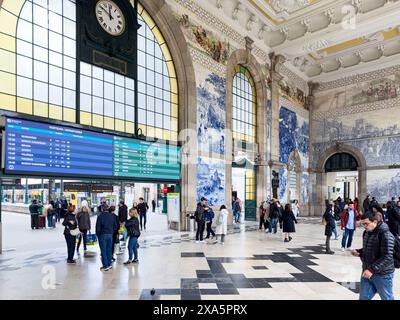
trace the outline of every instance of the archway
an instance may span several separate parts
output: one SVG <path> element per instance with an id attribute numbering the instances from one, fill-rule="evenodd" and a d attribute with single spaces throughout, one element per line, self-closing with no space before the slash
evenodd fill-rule
<path id="1" fill-rule="evenodd" d="M 320 155 L 317 165 L 316 172 L 316 200 L 313 204 L 313 215 L 322 215 L 325 207 L 326 200 L 329 200 L 328 187 L 328 176 L 329 172 L 355 172 L 357 177 L 352 195 L 357 197 L 361 202 L 367 194 L 366 173 L 367 166 L 366 161 L 362 153 L 357 149 L 352 146 L 339 143 L 329 148 Z M 343 174 L 344 180 L 349 180 L 350 175 Z M 351 191 L 346 188 L 347 195 L 350 195 Z M 346 183 L 351 181 L 342 181 Z"/>

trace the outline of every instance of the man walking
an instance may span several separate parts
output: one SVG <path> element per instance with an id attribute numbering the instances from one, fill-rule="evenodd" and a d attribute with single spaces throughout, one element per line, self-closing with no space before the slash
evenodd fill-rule
<path id="1" fill-rule="evenodd" d="M 394 300 L 393 289 L 393 280 L 395 268 L 393 255 L 394 245 L 394 238 L 389 229 L 386 223 L 382 221 L 378 221 L 377 217 L 372 211 L 368 211 L 362 215 L 361 221 L 365 230 L 363 234 L 363 248 L 351 251 L 353 255 L 361 258 L 363 272 L 361 277 L 360 294 L 359 300 L 371 300 L 378 293 L 382 300 Z"/>
<path id="2" fill-rule="evenodd" d="M 354 233 L 356 229 L 357 221 L 359 217 L 358 213 L 354 210 L 354 205 L 352 201 L 350 201 L 347 209 L 343 210 L 341 217 L 341 229 L 345 231 L 343 235 L 342 242 L 342 251 L 345 251 L 345 247 L 346 248 L 351 251 L 351 247 Z"/>
<path id="3" fill-rule="evenodd" d="M 235 219 L 235 223 L 240 223 L 241 210 L 240 199 L 238 198 L 237 197 L 233 203 L 233 212 Z"/>
<path id="4" fill-rule="evenodd" d="M 139 199 L 139 203 L 137 207 L 140 217 L 140 224 L 141 232 L 143 229 L 143 219 L 144 221 L 144 230 L 146 230 L 147 215 L 147 211 L 149 208 L 148 204 L 145 201 L 144 203 L 144 198 L 140 197 Z"/>
<path id="5" fill-rule="evenodd" d="M 117 220 L 114 216 L 114 214 L 109 212 L 107 207 L 104 205 L 101 207 L 102 211 L 97 218 L 96 225 L 96 234 L 99 240 L 99 244 L 101 252 L 101 257 L 103 266 L 99 269 L 102 271 L 107 271 L 112 268 L 113 234 L 118 228 Z"/>

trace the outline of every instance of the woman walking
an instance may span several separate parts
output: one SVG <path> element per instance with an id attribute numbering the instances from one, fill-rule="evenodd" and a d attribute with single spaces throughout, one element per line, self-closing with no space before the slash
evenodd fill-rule
<path id="1" fill-rule="evenodd" d="M 228 217 L 229 213 L 225 205 L 222 205 L 220 208 L 220 214 L 217 221 L 216 236 L 216 240 L 218 240 L 218 237 L 220 234 L 221 238 L 221 244 L 224 244 L 225 240 L 225 237 L 227 233 L 227 227 Z"/>
<path id="2" fill-rule="evenodd" d="M 325 253 L 328 254 L 334 254 L 334 253 L 330 248 L 330 239 L 332 235 L 336 229 L 336 225 L 334 217 L 334 204 L 332 204 L 328 203 L 325 212 L 323 216 L 323 222 L 325 225 L 326 246 L 326 250 Z"/>
<path id="3" fill-rule="evenodd" d="M 87 235 L 88 231 L 90 231 L 91 227 L 91 223 L 88 206 L 82 206 L 80 211 L 79 211 L 77 215 L 78 227 L 81 233 L 77 246 L 76 252 L 77 251 L 78 256 L 79 254 L 79 249 L 83 238 L 84 253 L 85 252 L 87 251 Z"/>
<path id="4" fill-rule="evenodd" d="M 129 215 L 130 219 L 126 221 L 125 226 L 127 230 L 129 238 L 128 245 L 129 258 L 128 259 L 124 264 L 124 265 L 128 265 L 132 263 L 137 263 L 139 262 L 138 257 L 138 252 L 137 250 L 139 246 L 138 243 L 138 238 L 140 237 L 139 220 L 139 216 L 138 212 L 136 208 L 133 208 L 129 210 Z M 134 258 L 133 260 L 131 259 Z"/>
<path id="5" fill-rule="evenodd" d="M 75 251 L 76 235 L 77 235 L 76 230 L 78 227 L 78 225 L 75 214 L 75 206 L 69 206 L 63 222 L 63 226 L 65 226 L 64 233 L 65 238 L 66 240 L 68 252 L 67 263 L 70 264 L 74 264 L 77 262 L 73 259 Z"/>
<path id="6" fill-rule="evenodd" d="M 292 238 L 290 235 L 291 233 L 295 233 L 295 222 L 297 225 L 297 220 L 292 211 L 291 208 L 290 204 L 286 204 L 285 207 L 284 211 L 282 215 L 283 232 L 285 236 L 284 242 L 288 242 L 292 240 Z"/>
<path id="7" fill-rule="evenodd" d="M 265 231 L 266 229 L 265 219 L 266 217 L 266 211 L 267 211 L 265 207 L 265 201 L 263 201 L 260 206 L 259 208 L 260 216 L 259 226 L 259 230 L 262 230 L 262 226 L 264 226 Z"/>

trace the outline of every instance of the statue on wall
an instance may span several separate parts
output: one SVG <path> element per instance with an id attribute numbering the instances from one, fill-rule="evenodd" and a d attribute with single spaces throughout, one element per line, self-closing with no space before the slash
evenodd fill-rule
<path id="1" fill-rule="evenodd" d="M 273 179 L 272 177 L 272 183 L 273 197 L 274 199 L 278 199 L 278 195 L 279 181 L 279 172 L 276 172 L 274 169 L 272 172 Z"/>

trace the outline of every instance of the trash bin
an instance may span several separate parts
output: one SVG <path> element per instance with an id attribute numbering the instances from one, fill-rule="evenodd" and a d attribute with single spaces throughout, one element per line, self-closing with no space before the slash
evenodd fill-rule
<path id="1" fill-rule="evenodd" d="M 195 231 L 195 222 L 194 215 L 190 214 L 187 214 L 186 217 L 186 221 L 185 230 L 188 231 L 192 232 Z"/>

